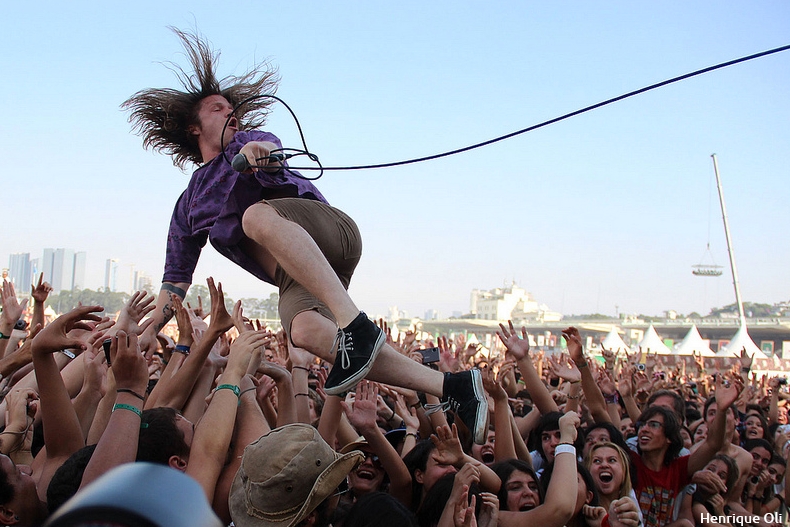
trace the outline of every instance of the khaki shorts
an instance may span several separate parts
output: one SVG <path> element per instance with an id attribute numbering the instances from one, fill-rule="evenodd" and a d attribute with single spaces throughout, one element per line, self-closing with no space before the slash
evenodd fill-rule
<path id="1" fill-rule="evenodd" d="M 362 243 L 359 231 L 354 221 L 342 211 L 322 202 L 299 198 L 281 198 L 263 201 L 275 209 L 280 216 L 302 226 L 314 240 L 343 285 L 347 290 L 354 271 L 361 257 Z M 287 274 L 278 265 L 275 273 L 274 280 L 279 289 L 279 313 L 283 327 L 290 334 L 292 320 L 298 314 L 305 311 L 314 310 L 330 320 L 336 321 L 328 307 Z"/>

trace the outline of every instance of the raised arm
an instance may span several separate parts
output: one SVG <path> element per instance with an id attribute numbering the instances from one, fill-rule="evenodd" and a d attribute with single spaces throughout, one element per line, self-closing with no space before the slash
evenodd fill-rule
<path id="1" fill-rule="evenodd" d="M 717 407 L 716 414 L 709 428 L 706 439 L 696 450 L 690 454 L 688 465 L 688 473 L 690 477 L 697 471 L 703 469 L 706 465 L 724 445 L 726 420 L 730 408 L 738 398 L 743 388 L 741 377 L 734 376 L 731 380 L 721 374 L 717 374 L 715 396 Z"/>
<path id="2" fill-rule="evenodd" d="M 529 353 L 529 342 L 526 329 L 522 327 L 522 335 L 520 339 L 514 328 L 511 320 L 506 328 L 502 323 L 497 334 L 507 349 L 508 353 L 517 361 L 517 365 L 522 375 L 527 391 L 529 392 L 535 406 L 541 414 L 558 411 L 557 406 L 532 363 Z"/>
<path id="3" fill-rule="evenodd" d="M 12 283 L 7 281 L 2 280 L 2 288 L 0 288 L 0 298 L 2 302 L 3 311 L 0 317 L 0 351 L 0 357 L 4 356 L 15 324 L 21 317 L 27 304 L 26 298 L 20 305 L 16 296 L 14 287 Z"/>
<path id="4" fill-rule="evenodd" d="M 52 289 L 51 285 L 48 283 L 43 281 L 43 273 L 41 273 L 39 277 L 38 284 L 31 287 L 31 297 L 33 300 L 33 315 L 31 321 L 31 327 L 36 327 L 39 323 L 43 329 L 45 323 L 45 315 L 44 317 L 45 302 Z"/>
<path id="5" fill-rule="evenodd" d="M 156 336 L 175 314 L 174 299 L 184 300 L 191 283 L 178 283 L 164 282 L 161 287 L 154 310 L 150 313 L 153 321 L 147 328 L 140 337 L 139 341 L 141 349 L 148 356 L 153 354 L 157 347 L 157 343 Z"/>
<path id="6" fill-rule="evenodd" d="M 562 336 L 566 341 L 569 354 L 574 363 L 581 373 L 581 384 L 588 407 L 593 417 L 596 422 L 611 422 L 611 419 L 607 411 L 604 397 L 591 372 L 586 359 L 583 353 L 581 339 L 579 332 L 575 327 L 570 327 L 562 331 Z"/>

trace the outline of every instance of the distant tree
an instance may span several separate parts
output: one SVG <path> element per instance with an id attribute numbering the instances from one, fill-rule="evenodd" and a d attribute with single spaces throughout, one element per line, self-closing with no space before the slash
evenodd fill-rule
<path id="1" fill-rule="evenodd" d="M 65 313 L 75 308 L 78 304 L 87 305 L 101 305 L 107 314 L 114 314 L 120 310 L 129 299 L 130 295 L 124 292 L 113 292 L 102 288 L 97 291 L 89 289 L 84 289 L 64 290 L 57 294 L 50 294 L 45 304 L 52 308 L 56 313 L 60 314 Z"/>

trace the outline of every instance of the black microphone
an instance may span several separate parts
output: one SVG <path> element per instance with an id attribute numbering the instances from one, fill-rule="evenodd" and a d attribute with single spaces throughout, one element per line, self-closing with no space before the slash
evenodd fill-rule
<path id="1" fill-rule="evenodd" d="M 245 155 L 240 153 L 233 157 L 231 164 L 232 168 L 238 172 L 244 172 L 250 168 L 251 166 L 248 161 Z"/>
<path id="2" fill-rule="evenodd" d="M 244 172 L 252 167 L 244 154 L 240 153 L 233 157 L 231 164 L 232 168 L 238 172 Z M 272 161 L 277 161 L 281 162 L 290 157 L 286 154 L 276 153 L 272 153 L 267 157 Z"/>

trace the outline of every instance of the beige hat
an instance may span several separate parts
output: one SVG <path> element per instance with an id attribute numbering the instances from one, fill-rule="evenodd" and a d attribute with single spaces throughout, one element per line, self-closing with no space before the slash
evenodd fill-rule
<path id="1" fill-rule="evenodd" d="M 312 426 L 299 423 L 277 428 L 246 447 L 241 464 L 232 484 L 229 500 L 230 515 L 237 527 L 292 527 L 302 520 L 335 491 L 351 470 L 365 459 L 359 450 L 340 455 L 332 449 Z"/>

